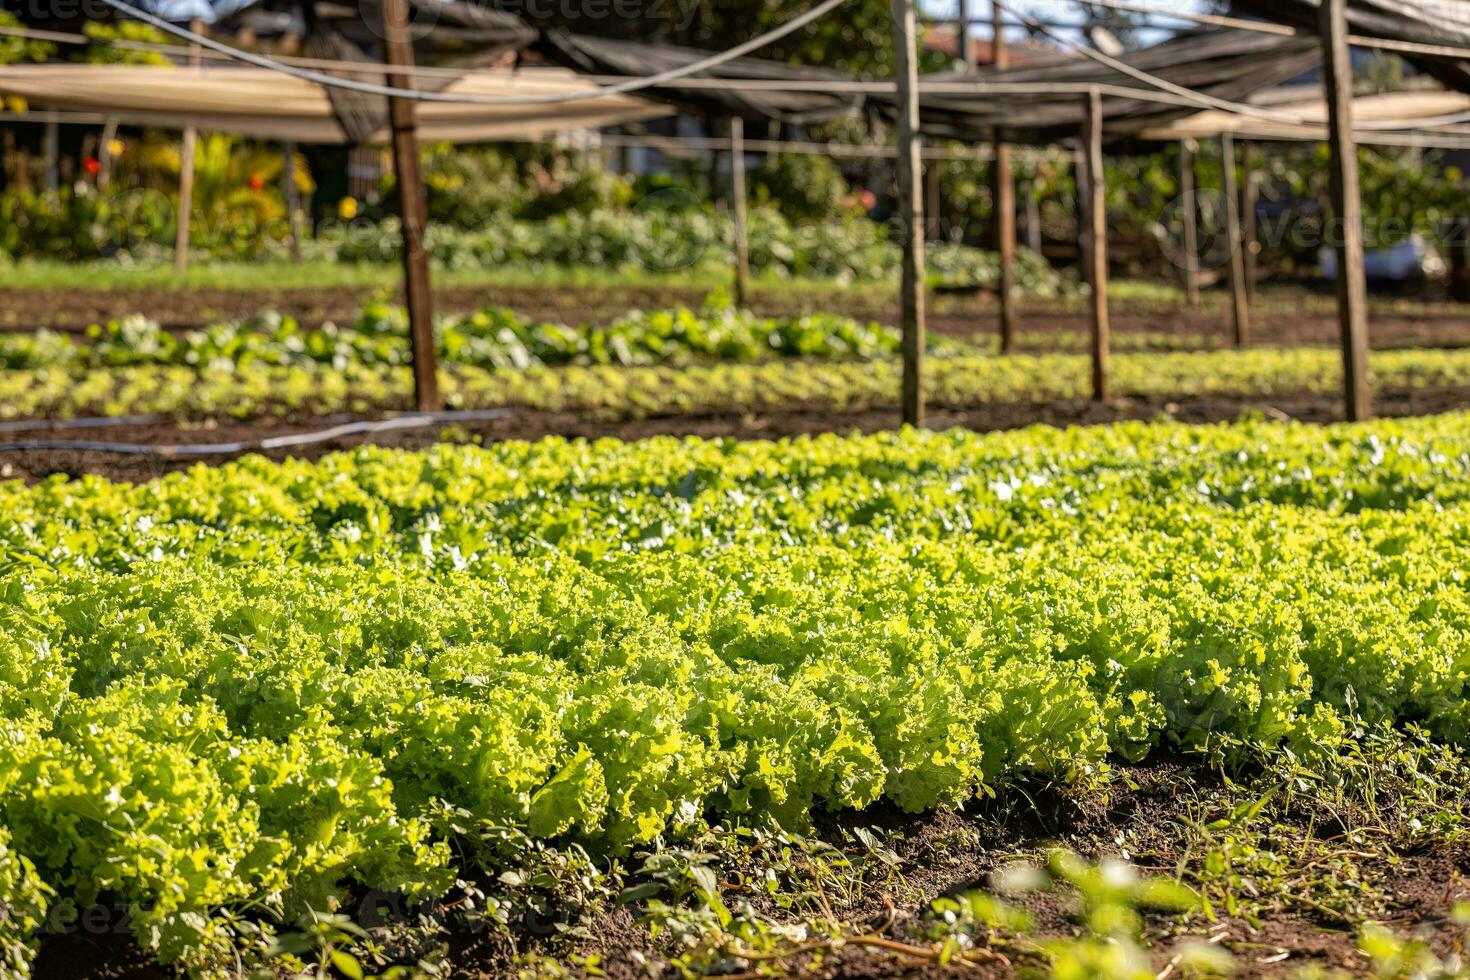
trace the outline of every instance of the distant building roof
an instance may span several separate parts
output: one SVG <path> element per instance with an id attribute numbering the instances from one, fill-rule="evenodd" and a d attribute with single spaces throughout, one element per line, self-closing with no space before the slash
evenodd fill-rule
<path id="1" fill-rule="evenodd" d="M 1009 41 L 1006 48 L 1012 65 L 1024 65 L 1032 62 L 1040 55 L 1054 57 L 1063 53 L 1061 49 L 1045 42 L 1027 38 Z M 935 26 L 924 31 L 923 42 L 925 49 L 956 59 L 959 49 L 957 32 L 953 27 Z M 993 43 L 990 37 L 976 36 L 972 33 L 969 39 L 972 63 L 982 65 L 993 63 Z"/>

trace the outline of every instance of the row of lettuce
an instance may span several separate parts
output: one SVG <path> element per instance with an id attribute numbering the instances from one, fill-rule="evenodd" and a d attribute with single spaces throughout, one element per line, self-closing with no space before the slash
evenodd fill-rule
<path id="1" fill-rule="evenodd" d="M 470 314 L 440 316 L 436 322 L 437 353 L 440 363 L 488 368 L 575 365 L 644 365 L 706 361 L 748 362 L 788 358 L 871 360 L 896 356 L 902 344 L 896 328 L 825 311 L 766 317 L 735 306 L 726 291 L 708 293 L 700 307 L 679 306 L 653 311 L 631 310 L 608 323 L 542 321 L 505 307 L 489 306 Z M 404 308 L 375 300 L 366 304 L 351 324 L 305 327 L 293 317 L 269 310 L 243 320 L 219 322 L 202 328 L 170 329 L 148 316 L 133 315 L 94 325 L 82 333 L 48 330 L 0 333 L 0 370 L 58 367 L 99 368 L 170 365 L 216 370 L 255 365 L 292 366 L 401 366 L 410 363 L 409 330 Z M 1119 350 L 1179 350 L 1218 347 L 1225 339 L 1214 335 L 1144 331 L 1121 334 L 1113 344 Z M 925 341 L 930 354 L 980 353 L 997 349 L 995 335 L 978 331 L 962 338 L 930 333 Z M 1024 338 L 1031 349 L 1076 352 L 1088 348 L 1084 330 L 1049 329 Z"/>
<path id="2" fill-rule="evenodd" d="M 488 368 L 524 368 L 536 365 L 643 365 L 697 360 L 748 361 L 784 357 L 871 359 L 895 355 L 901 343 L 896 329 L 825 312 L 766 318 L 733 306 L 727 296 L 713 293 L 699 309 L 679 307 L 653 312 L 631 311 L 609 324 L 539 322 L 502 307 L 488 307 L 470 315 L 441 317 L 436 324 L 437 352 L 442 363 Z M 407 317 L 402 307 L 378 302 L 366 304 L 353 324 L 343 328 L 331 323 L 305 330 L 294 318 L 276 313 L 184 331 L 170 331 L 151 318 L 135 315 L 91 327 L 83 338 L 50 331 L 0 336 L 0 368 L 70 367 L 109 368 L 144 365 L 176 365 L 208 370 L 258 365 L 395 367 L 411 363 Z M 941 338 L 934 338 L 933 349 L 947 346 Z"/>
<path id="3" fill-rule="evenodd" d="M 900 388 L 902 362 L 890 357 L 866 361 L 801 358 L 752 362 L 490 368 L 461 363 L 446 364 L 439 377 L 448 407 L 459 409 L 518 408 L 579 413 L 588 417 L 629 419 L 661 415 L 814 409 L 842 412 L 894 408 Z M 298 417 L 399 410 L 412 403 L 412 380 L 406 368 L 358 363 L 278 365 L 254 362 L 202 369 L 186 365 L 148 364 L 99 369 L 65 365 L 0 371 L 0 418 L 31 419 L 159 413 L 182 419 Z M 1159 402 L 1214 397 L 1267 399 L 1340 392 L 1341 355 L 1326 348 L 1117 353 L 1110 360 L 1113 395 Z M 1053 403 L 1089 396 L 1091 364 L 1086 354 L 996 355 L 958 349 L 926 361 L 926 387 L 933 405 L 944 407 Z M 1411 412 L 1450 391 L 1470 389 L 1470 350 L 1377 350 L 1370 355 L 1370 374 L 1376 389 L 1405 398 Z"/>
<path id="4" fill-rule="evenodd" d="M 249 921 L 287 920 L 361 889 L 430 897 L 494 859 L 474 842 L 484 827 L 506 826 L 606 853 L 693 833 L 710 821 L 775 820 L 800 829 L 815 811 L 863 808 L 883 798 L 911 812 L 957 803 L 1025 774 L 1087 780 L 1115 756 L 1138 759 L 1158 746 L 1285 747 L 1328 767 L 1354 716 L 1421 725 L 1446 741 L 1470 735 L 1470 604 L 1462 574 L 1470 559 L 1470 418 L 1460 416 L 1326 429 L 1255 423 L 1206 428 L 1165 425 L 981 435 L 912 432 L 774 443 L 686 440 L 447 447 L 414 454 L 367 448 L 309 463 L 248 459 L 132 487 L 100 481 L 0 484 L 0 732 L 0 941 L 7 973 L 23 977 L 46 910 L 115 902 L 157 955 L 199 972 L 230 965 Z"/>

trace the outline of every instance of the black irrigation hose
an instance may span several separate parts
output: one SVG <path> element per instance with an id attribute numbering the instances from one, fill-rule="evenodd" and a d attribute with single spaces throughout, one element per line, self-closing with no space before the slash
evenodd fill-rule
<path id="1" fill-rule="evenodd" d="M 54 450 L 70 450 L 154 457 L 167 459 L 227 455 L 254 450 L 271 450 L 319 443 L 344 436 L 423 428 L 442 423 L 501 419 L 512 415 L 508 409 L 492 409 L 408 414 L 387 419 L 354 421 L 307 432 L 258 439 L 217 443 L 181 444 L 147 444 L 70 440 L 24 440 L 0 444 L 0 452 Z M 14 423 L 19 429 L 47 427 L 74 428 L 146 423 L 159 420 L 160 416 L 129 416 L 125 417 L 81 419 L 52 423 Z"/>
<path id="2" fill-rule="evenodd" d="M 98 428 L 131 425 L 145 425 L 165 420 L 165 416 L 154 414 L 140 415 L 89 417 L 58 420 L 28 420 L 0 422 L 0 433 L 22 432 L 26 431 L 62 429 Z"/>

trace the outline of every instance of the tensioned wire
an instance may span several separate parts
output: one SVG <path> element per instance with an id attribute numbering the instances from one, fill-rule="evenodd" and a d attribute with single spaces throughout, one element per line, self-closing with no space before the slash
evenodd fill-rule
<path id="1" fill-rule="evenodd" d="M 532 94 L 521 96 L 480 96 L 407 89 L 345 79 L 282 63 L 272 58 L 245 51 L 171 23 L 120 0 L 103 0 L 111 7 L 160 30 L 237 60 L 327 86 L 368 94 L 430 102 L 481 105 L 526 105 L 561 104 L 629 93 L 656 86 L 713 68 L 743 56 L 792 33 L 842 5 L 848 0 L 825 0 L 798 16 L 767 32 L 724 51 L 685 65 L 649 76 L 633 78 L 590 91 Z"/>
<path id="2" fill-rule="evenodd" d="M 584 92 L 527 94 L 520 96 L 482 96 L 399 88 L 341 78 L 286 64 L 270 57 L 247 52 L 169 22 L 137 8 L 122 0 L 104 0 L 110 7 L 175 36 L 240 61 L 330 87 L 428 102 L 480 105 L 517 105 L 562 104 L 639 91 L 670 82 L 726 63 L 781 38 L 837 8 L 847 0 L 827 0 L 768 32 L 727 50 L 655 75 L 638 77 Z M 1295 125 L 1309 125 L 1315 121 L 1302 116 L 1214 97 L 1182 86 L 1063 37 L 1001 0 L 995 6 L 1072 51 L 1178 99 L 1184 104 Z M 1410 122 L 1375 121 L 1356 125 L 1355 129 L 1382 131 L 1406 131 L 1470 121 L 1470 111 Z M 991 92 L 1000 93 L 1002 83 L 979 83 L 970 89 L 958 88 L 954 94 Z M 1126 89 L 1126 98 L 1150 99 L 1147 90 Z M 738 87 L 738 80 L 706 79 L 725 89 Z M 816 85 L 780 89 L 821 91 Z M 1040 88 L 1056 93 L 1061 87 L 1051 84 Z M 885 93 L 893 88 L 891 83 L 879 83 Z M 1154 97 L 1152 101 L 1172 101 Z"/>

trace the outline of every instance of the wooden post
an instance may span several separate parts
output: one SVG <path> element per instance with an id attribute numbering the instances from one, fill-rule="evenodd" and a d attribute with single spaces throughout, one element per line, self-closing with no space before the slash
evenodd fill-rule
<path id="1" fill-rule="evenodd" d="M 43 189 L 49 193 L 57 193 L 60 187 L 59 164 L 59 123 L 53 118 L 48 118 L 44 126 L 43 149 Z"/>
<path id="2" fill-rule="evenodd" d="M 1458 303 L 1470 303 L 1470 217 L 1450 218 L 1443 223 L 1443 242 L 1442 249 L 1446 255 L 1450 277 L 1449 290 L 1451 299 Z"/>
<path id="3" fill-rule="evenodd" d="M 180 275 L 186 271 L 189 263 L 190 232 L 197 134 L 194 126 L 190 125 L 183 130 L 181 145 L 181 164 L 175 250 L 175 268 Z"/>
<path id="4" fill-rule="evenodd" d="M 7 182 L 13 184 L 17 182 L 18 176 L 18 170 L 17 147 L 14 128 L 7 127 L 0 131 L 0 146 L 3 146 L 3 164 L 0 164 L 3 169 L 3 175 Z"/>
<path id="5" fill-rule="evenodd" d="M 925 218 L 925 237 L 927 241 L 937 242 L 943 239 L 941 204 L 941 183 L 940 160 L 930 160 L 923 165 L 925 200 L 924 212 Z"/>
<path id="6" fill-rule="evenodd" d="M 732 167 L 732 199 L 735 273 L 734 288 L 736 304 L 743 308 L 748 305 L 749 293 L 749 253 L 747 219 L 747 196 L 743 117 L 733 116 L 730 120 Z"/>
<path id="7" fill-rule="evenodd" d="M 1249 344 L 1250 322 L 1248 299 L 1245 282 L 1244 239 L 1242 235 L 1236 173 L 1236 159 L 1233 134 L 1226 130 L 1220 135 L 1224 202 L 1226 213 L 1227 237 L 1229 249 L 1229 278 L 1232 300 L 1234 343 L 1237 348 L 1243 348 Z"/>
<path id="8" fill-rule="evenodd" d="M 897 174 L 899 230 L 902 240 L 900 312 L 903 363 L 902 392 L 903 421 L 910 425 L 922 425 L 925 414 L 925 400 L 922 376 L 925 336 L 922 170 L 920 158 L 918 81 L 914 0 L 892 0 L 892 26 L 895 50 L 897 125 Z"/>
<path id="9" fill-rule="evenodd" d="M 1043 241 L 1039 203 L 1035 183 L 1029 182 L 1026 189 L 1025 201 L 1026 213 L 1026 229 L 1028 248 L 1039 256 L 1043 247 Z"/>
<path id="10" fill-rule="evenodd" d="M 110 182 L 113 158 L 111 147 L 116 138 L 118 124 L 116 119 L 109 117 L 104 123 L 99 142 L 98 160 L 99 166 L 97 182 L 99 189 L 105 189 Z"/>
<path id="11" fill-rule="evenodd" d="M 176 220 L 175 263 L 176 273 L 186 273 L 189 262 L 191 221 L 197 136 L 196 127 L 191 123 L 184 128 L 181 139 L 179 200 Z M 202 52 L 198 44 L 190 44 L 189 61 L 190 67 L 196 69 L 202 64 Z M 190 28 L 195 33 L 203 33 L 205 27 L 200 20 L 191 21 Z"/>
<path id="12" fill-rule="evenodd" d="M 1179 167 L 1180 199 L 1183 243 L 1182 247 L 1183 255 L 1182 276 L 1187 302 L 1192 308 L 1200 305 L 1197 215 L 1198 214 L 1193 141 L 1186 138 L 1180 142 Z"/>
<path id="13" fill-rule="evenodd" d="M 970 9 L 968 0 L 957 0 L 957 10 L 956 39 L 958 60 L 967 72 L 975 67 L 975 62 L 970 42 Z"/>
<path id="14" fill-rule="evenodd" d="M 389 111 L 393 145 L 394 170 L 400 205 L 404 273 L 417 411 L 430 412 L 442 410 L 437 373 L 437 355 L 428 259 L 425 242 L 427 204 L 417 140 L 415 102 L 409 98 L 389 97 Z M 414 61 L 407 0 L 384 0 L 383 12 L 389 87 L 406 89 L 414 86 L 413 75 L 401 69 L 412 69 Z"/>
<path id="15" fill-rule="evenodd" d="M 1083 211 L 1085 228 L 1087 281 L 1090 287 L 1092 384 L 1092 396 L 1095 401 L 1105 401 L 1109 396 L 1109 369 L 1110 339 L 1109 334 L 1107 232 L 1103 159 L 1103 115 L 1101 93 L 1094 87 L 1085 98 L 1086 107 L 1083 140 L 1087 190 Z"/>
<path id="16" fill-rule="evenodd" d="M 288 140 L 283 143 L 283 189 L 288 221 L 288 240 L 292 257 L 299 259 L 300 255 L 302 214 L 299 190 L 295 179 L 297 148 L 295 141 Z"/>
<path id="17" fill-rule="evenodd" d="M 1078 267 L 1079 281 L 1085 284 L 1089 282 L 1090 267 L 1090 241 L 1087 232 L 1087 210 L 1089 198 L 1088 183 L 1087 145 L 1084 132 L 1077 141 L 1073 154 L 1073 170 L 1076 187 L 1076 199 L 1075 203 L 1078 253 Z"/>
<path id="18" fill-rule="evenodd" d="M 995 244 L 999 263 L 998 279 L 1000 352 L 1007 353 L 1013 349 L 1015 332 L 1015 261 L 1016 237 L 1014 183 L 1011 149 L 997 130 L 994 146 L 994 159 L 992 167 L 992 196 L 994 211 Z M 993 6 L 993 66 L 1002 71 L 1009 66 L 1008 50 L 1003 30 L 1003 5 L 997 1 Z"/>
<path id="19" fill-rule="evenodd" d="M 1241 167 L 1240 196 L 1240 208 L 1243 254 L 1244 284 L 1248 300 L 1253 300 L 1256 292 L 1258 274 L 1257 259 L 1261 244 L 1257 241 L 1257 185 L 1254 144 L 1244 140 L 1240 145 Z"/>
<path id="20" fill-rule="evenodd" d="M 1320 31 L 1323 46 L 1324 78 L 1329 122 L 1331 203 L 1342 237 L 1336 244 L 1338 264 L 1337 287 L 1340 323 L 1346 418 L 1351 421 L 1364 420 L 1372 416 L 1371 395 L 1367 375 L 1368 338 L 1367 301 L 1358 163 L 1353 132 L 1352 83 L 1345 0 L 1321 0 Z"/>
<path id="21" fill-rule="evenodd" d="M 80 151 L 80 156 L 83 161 L 89 158 L 97 159 L 98 147 L 98 134 L 91 132 L 83 132 Z"/>

